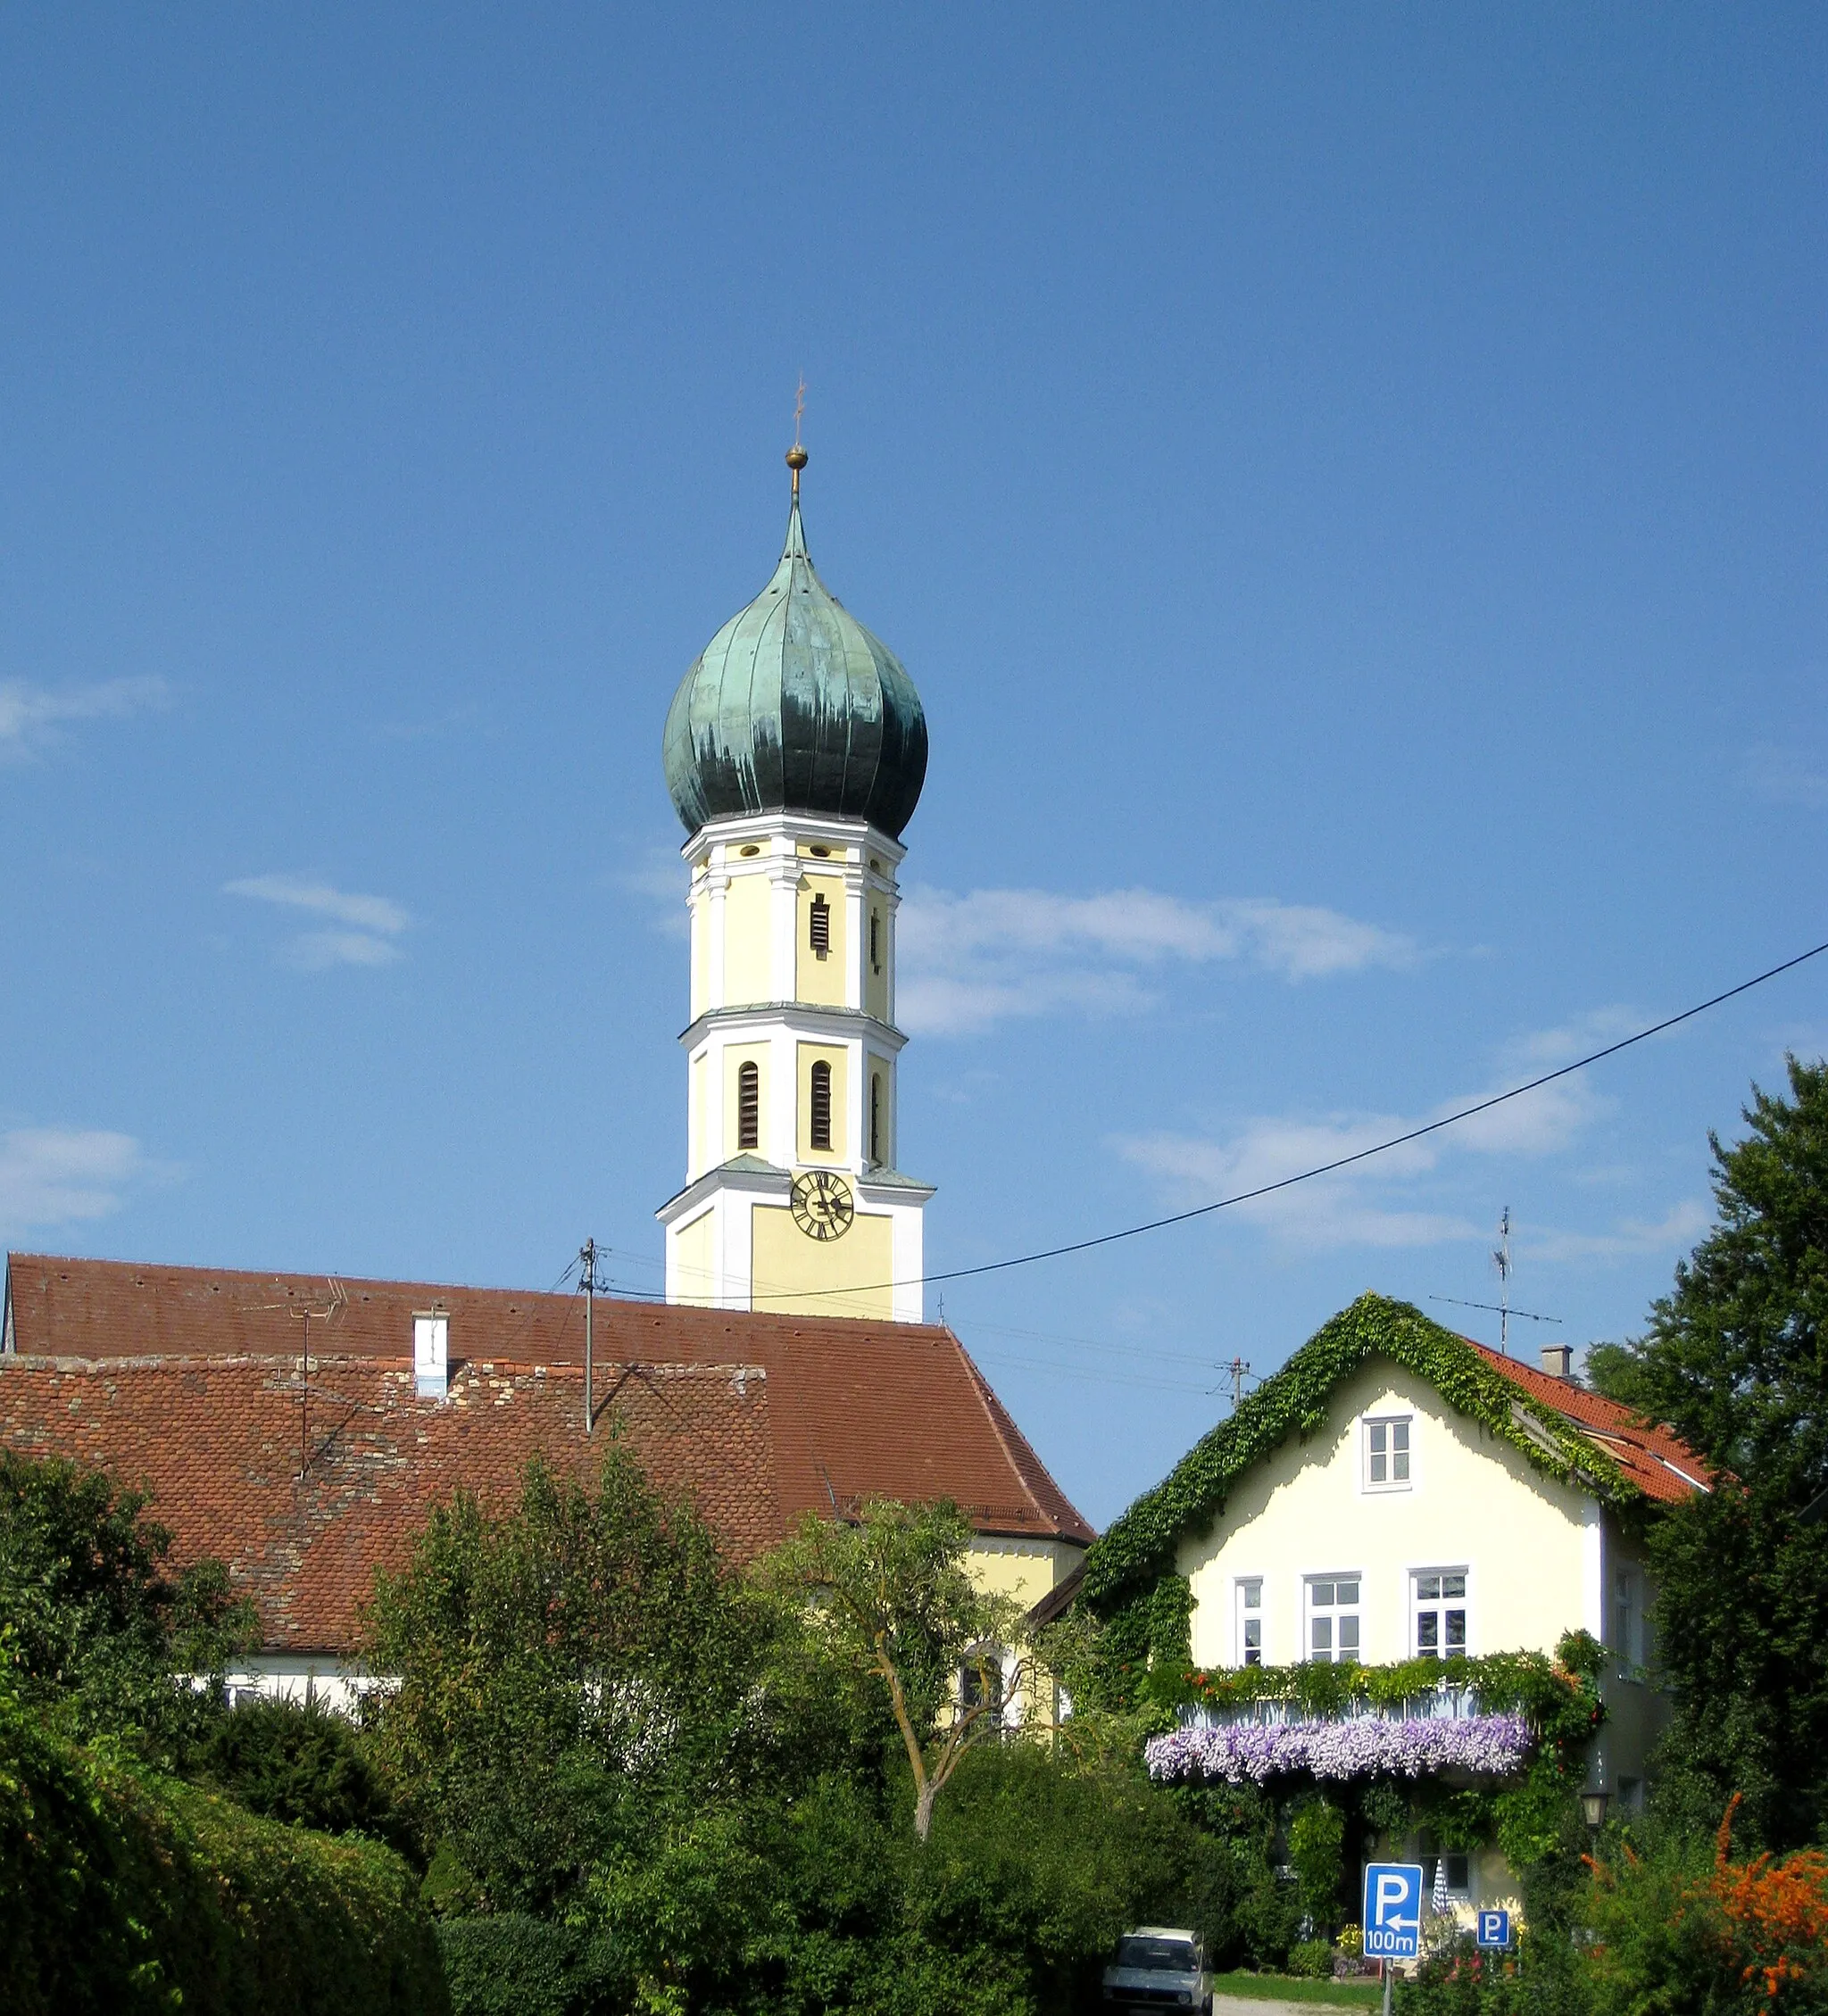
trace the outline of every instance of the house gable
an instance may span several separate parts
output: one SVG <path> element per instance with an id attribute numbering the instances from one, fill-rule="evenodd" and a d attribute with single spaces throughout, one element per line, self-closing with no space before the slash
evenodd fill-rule
<path id="1" fill-rule="evenodd" d="M 1467 1577 L 1459 1610 L 1468 1622 L 1464 1649 L 1475 1654 L 1526 1648 L 1551 1654 L 1566 1630 L 1597 1623 L 1601 1506 L 1583 1483 L 1550 1475 L 1504 1438 L 1450 1406 L 1425 1377 L 1379 1355 L 1343 1377 L 1331 1393 L 1325 1424 L 1271 1451 L 1238 1479 L 1208 1534 L 1182 1538 L 1174 1564 L 1192 1597 L 1190 1651 L 1195 1667 L 1213 1669 L 1244 1663 L 1240 1591 L 1249 1587 L 1259 1659 L 1265 1665 L 1287 1665 L 1309 1656 L 1307 1594 L 1314 1580 L 1350 1577 L 1359 1660 L 1378 1665 L 1411 1657 L 1417 1577 L 1446 1572 Z M 1400 1486 L 1379 1488 L 1368 1480 L 1367 1422 L 1405 1425 L 1408 1476 Z"/>
<path id="2" fill-rule="evenodd" d="M 1143 1595 L 1161 1576 L 1174 1573 L 1184 1541 L 1206 1539 L 1244 1477 L 1289 1443 L 1308 1441 L 1328 1429 L 1338 1388 L 1375 1357 L 1382 1357 L 1418 1378 L 1456 1415 L 1478 1426 L 1546 1478 L 1611 1505 L 1633 1502 L 1639 1492 L 1616 1461 L 1542 1398 L 1508 1378 L 1475 1348 L 1407 1304 L 1368 1292 L 1329 1321 L 1227 1419 L 1208 1433 L 1161 1483 L 1135 1501 L 1090 1548 L 1083 1588 L 1092 1607 L 1108 1613 Z"/>

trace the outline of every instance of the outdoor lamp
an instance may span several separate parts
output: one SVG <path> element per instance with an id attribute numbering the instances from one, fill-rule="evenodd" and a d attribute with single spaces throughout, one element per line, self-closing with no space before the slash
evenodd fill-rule
<path id="1" fill-rule="evenodd" d="M 1606 1790 L 1583 1791 L 1581 1801 L 1585 1824 L 1596 1835 L 1604 1824 L 1610 1795 Z"/>

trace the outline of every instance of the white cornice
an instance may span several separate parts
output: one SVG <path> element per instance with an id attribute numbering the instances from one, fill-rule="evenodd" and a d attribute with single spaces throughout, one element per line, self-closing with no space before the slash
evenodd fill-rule
<path id="1" fill-rule="evenodd" d="M 716 1026 L 737 1032 L 783 1027 L 811 1040 L 824 1038 L 846 1041 L 874 1039 L 889 1056 L 897 1057 L 908 1040 L 906 1033 L 861 1009 L 789 1001 L 750 1004 L 705 1010 L 679 1034 L 680 1043 L 694 1049 Z"/>

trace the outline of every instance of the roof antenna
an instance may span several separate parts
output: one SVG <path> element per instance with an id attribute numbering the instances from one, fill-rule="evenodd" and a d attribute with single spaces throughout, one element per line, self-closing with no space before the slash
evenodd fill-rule
<path id="1" fill-rule="evenodd" d="M 1455 1306 L 1483 1309 L 1500 1314 L 1500 1354 L 1508 1357 L 1508 1321 L 1513 1317 L 1558 1325 L 1562 1319 L 1550 1315 L 1512 1308 L 1509 1302 L 1509 1282 L 1514 1265 L 1510 1253 L 1511 1215 L 1508 1204 L 1504 1208 L 1500 1221 L 1500 1243 L 1491 1254 L 1500 1280 L 1500 1304 L 1491 1305 L 1433 1295 L 1431 1300 Z"/>

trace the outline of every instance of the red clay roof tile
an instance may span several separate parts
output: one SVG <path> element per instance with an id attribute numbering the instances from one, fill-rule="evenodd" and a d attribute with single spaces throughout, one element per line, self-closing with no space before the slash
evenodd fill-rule
<path id="1" fill-rule="evenodd" d="M 428 1506 L 461 1483 L 492 1497 L 508 1491 L 530 1455 L 584 1473 L 598 1460 L 582 1429 L 582 1298 L 453 1286 L 150 1266 L 13 1254 L 6 1274 L 10 1356 L 0 1356 L 0 1439 L 16 1448 L 72 1455 L 150 1486 L 183 1556 L 220 1555 L 260 1603 L 271 1645 L 321 1651 L 349 1646 L 375 1564 L 397 1565 Z M 946 1328 L 662 1307 L 597 1298 L 594 1338 L 598 1404 L 619 1414 L 644 1468 L 665 1488 L 692 1492 L 737 1560 L 772 1544 L 804 1511 L 847 1507 L 870 1496 L 956 1498 L 982 1531 L 1086 1545 L 1093 1536 Z M 437 1304 L 449 1313 L 452 1381 L 448 1404 L 417 1398 L 411 1371 L 411 1314 Z M 310 1464 L 300 1481 L 301 1370 L 305 1308 L 311 1337 Z"/>

